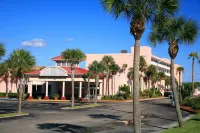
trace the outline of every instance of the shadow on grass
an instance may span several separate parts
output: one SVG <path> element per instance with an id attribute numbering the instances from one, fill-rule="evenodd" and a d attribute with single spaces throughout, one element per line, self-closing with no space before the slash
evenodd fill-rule
<path id="1" fill-rule="evenodd" d="M 37 128 L 44 130 L 51 130 L 55 132 L 62 132 L 77 133 L 85 133 L 87 128 L 82 126 L 75 125 L 63 123 L 42 123 L 44 124 L 39 124 L 38 123 Z"/>
<path id="2" fill-rule="evenodd" d="M 193 118 L 190 120 L 199 121 L 200 121 L 200 118 Z"/>
<path id="3" fill-rule="evenodd" d="M 95 118 L 104 118 L 116 120 L 120 120 L 119 117 L 121 116 L 112 115 L 98 114 L 91 114 L 87 116 L 90 116 L 88 117 Z"/>

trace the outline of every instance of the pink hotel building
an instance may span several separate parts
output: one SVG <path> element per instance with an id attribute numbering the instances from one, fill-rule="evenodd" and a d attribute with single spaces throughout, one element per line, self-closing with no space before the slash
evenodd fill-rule
<path id="1" fill-rule="evenodd" d="M 36 70 L 26 73 L 28 79 L 26 82 L 25 92 L 29 94 L 29 99 L 37 98 L 37 96 L 42 96 L 42 98 L 47 99 L 52 98 L 54 94 L 59 94 L 62 100 L 70 99 L 71 95 L 71 73 L 70 64 L 63 60 L 61 56 L 58 56 L 50 59 L 55 62 L 55 66 L 48 66 L 40 70 Z M 87 93 L 87 79 L 84 75 L 89 71 L 87 69 L 89 64 L 91 64 L 94 60 L 101 61 L 104 55 L 112 56 L 117 64 L 121 67 L 124 63 L 128 65 L 127 69 L 122 73 L 117 73 L 114 77 L 114 94 L 118 93 L 118 87 L 123 84 L 130 85 L 129 79 L 127 78 L 128 68 L 132 67 L 133 63 L 134 48 L 131 48 L 131 53 L 104 54 L 86 54 L 87 57 L 86 62 L 86 69 L 80 68 L 78 63 L 75 69 L 75 97 L 86 97 Z M 156 56 L 152 54 L 151 48 L 147 46 L 141 46 L 140 54 L 144 57 L 148 65 L 155 65 L 158 71 L 163 71 L 168 76 L 170 76 L 170 60 L 165 58 L 161 58 Z M 99 99 L 102 95 L 102 89 L 106 87 L 105 81 L 106 82 L 105 78 L 101 77 L 100 78 L 97 94 Z M 10 78 L 8 80 L 8 91 L 13 93 L 17 93 L 16 83 L 12 82 Z M 6 85 L 4 81 L 0 79 L 0 92 L 6 92 Z M 145 77 L 142 77 L 141 84 L 141 89 L 144 90 L 148 88 L 146 82 Z M 90 80 L 91 84 L 90 87 L 91 91 L 90 91 L 93 96 L 95 89 L 95 79 Z M 159 84 L 155 86 L 162 88 L 166 85 L 163 79 Z M 175 71 L 175 77 L 178 81 L 178 75 Z M 175 70 L 179 65 L 175 63 Z M 181 80 L 182 82 L 182 77 Z M 110 83 L 111 85 L 111 80 Z"/>

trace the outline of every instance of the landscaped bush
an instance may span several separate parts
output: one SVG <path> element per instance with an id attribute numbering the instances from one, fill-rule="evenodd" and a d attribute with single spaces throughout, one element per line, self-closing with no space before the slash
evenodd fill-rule
<path id="1" fill-rule="evenodd" d="M 160 90 L 158 90 L 155 92 L 154 93 L 155 89 L 153 88 L 149 89 L 147 89 L 142 92 L 142 97 L 145 98 L 153 98 L 162 96 L 162 92 L 161 94 Z"/>
<path id="2" fill-rule="evenodd" d="M 183 105 L 186 106 L 192 107 L 194 109 L 200 110 L 200 98 L 199 97 L 197 98 L 187 98 L 183 100 Z"/>
<path id="3" fill-rule="evenodd" d="M 124 98 L 116 95 L 112 96 L 104 96 L 100 99 L 105 100 L 124 100 Z"/>
<path id="4" fill-rule="evenodd" d="M 8 93 L 8 97 L 11 98 L 18 98 L 18 93 Z M 0 93 L 0 97 L 6 97 L 6 93 Z"/>
<path id="5" fill-rule="evenodd" d="M 119 90 L 117 96 L 120 97 L 124 97 L 122 98 L 126 99 L 130 98 L 130 87 L 125 84 L 121 86 L 119 86 Z"/>

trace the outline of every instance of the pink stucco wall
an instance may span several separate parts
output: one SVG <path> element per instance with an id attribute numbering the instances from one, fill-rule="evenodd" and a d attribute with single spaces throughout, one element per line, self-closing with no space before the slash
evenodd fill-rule
<path id="1" fill-rule="evenodd" d="M 9 80 L 8 85 L 8 92 L 16 93 L 17 92 L 17 88 L 15 83 L 11 83 L 9 78 L 8 82 Z M 6 84 L 4 80 L 0 79 L 0 92 L 6 92 Z"/>
<path id="2" fill-rule="evenodd" d="M 120 85 L 127 84 L 128 86 L 128 80 L 127 76 L 128 72 L 128 69 L 133 66 L 133 59 L 134 51 L 134 47 L 131 47 L 131 53 L 123 53 L 105 54 L 87 54 L 86 64 L 86 68 L 88 68 L 89 64 L 91 64 L 94 60 L 101 61 L 102 59 L 105 55 L 110 56 L 112 56 L 117 64 L 118 64 L 121 68 L 123 64 L 127 64 L 128 66 L 124 73 L 117 73 L 115 76 L 115 83 L 114 87 L 115 93 L 116 94 Z M 148 65 L 152 64 L 151 63 L 151 58 L 153 57 L 157 58 L 162 61 L 167 63 L 170 64 L 170 60 L 165 58 L 161 58 L 156 56 L 152 54 L 152 49 L 150 47 L 146 46 L 141 46 L 140 51 L 140 55 L 144 57 Z M 175 64 L 175 78 L 179 79 L 178 78 L 178 75 L 176 71 L 176 68 L 180 65 Z M 147 88 L 143 81 L 143 86 L 142 90 Z M 165 84 L 163 80 L 161 83 L 163 85 Z M 106 88 L 106 82 L 104 85 L 104 88 Z M 110 93 L 111 91 L 111 86 L 110 88 Z M 182 82 L 182 78 L 181 76 L 181 80 Z M 110 83 L 111 85 L 111 81 L 110 79 Z"/>

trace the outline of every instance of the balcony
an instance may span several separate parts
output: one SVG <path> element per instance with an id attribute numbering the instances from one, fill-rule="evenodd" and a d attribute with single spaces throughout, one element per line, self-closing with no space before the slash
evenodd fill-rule
<path id="1" fill-rule="evenodd" d="M 158 62 L 151 61 L 151 64 L 157 67 L 159 67 L 165 69 L 170 70 L 170 67 L 157 63 Z"/>

